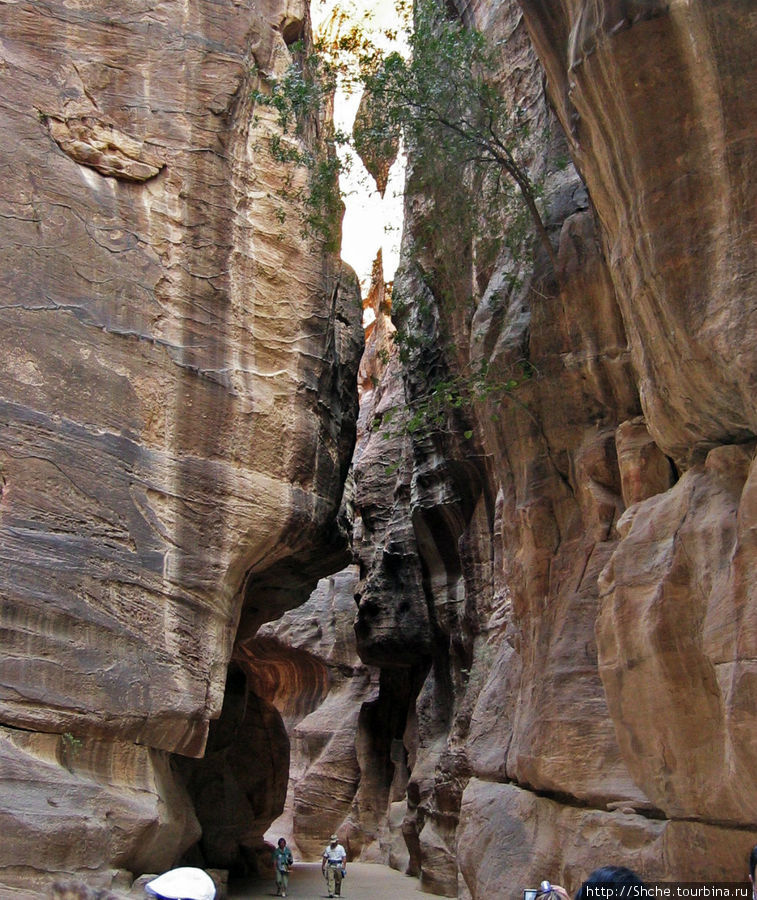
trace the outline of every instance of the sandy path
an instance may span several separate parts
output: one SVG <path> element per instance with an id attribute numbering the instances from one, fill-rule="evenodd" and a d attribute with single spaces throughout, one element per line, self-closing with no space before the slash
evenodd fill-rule
<path id="1" fill-rule="evenodd" d="M 350 900 L 422 900 L 439 896 L 419 891 L 419 880 L 406 876 L 383 865 L 364 863 L 349 863 L 347 871 L 347 877 L 343 884 L 342 896 Z M 328 897 L 325 881 L 321 873 L 320 862 L 310 863 L 296 863 L 290 877 L 287 898 L 294 900 L 317 900 Z M 257 900 L 276 897 L 273 873 L 270 880 L 249 882 L 232 886 L 229 893 L 230 900 Z"/>

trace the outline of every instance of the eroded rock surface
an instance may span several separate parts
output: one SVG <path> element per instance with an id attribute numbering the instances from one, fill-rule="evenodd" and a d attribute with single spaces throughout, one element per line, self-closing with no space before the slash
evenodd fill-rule
<path id="1" fill-rule="evenodd" d="M 754 306 L 744 299 L 754 294 L 755 185 L 744 175 L 755 159 L 754 10 L 739 1 L 666 3 L 522 0 L 524 17 L 548 76 L 549 90 L 598 215 L 613 284 L 629 338 L 643 408 L 653 437 L 664 451 L 679 460 L 700 459 L 710 446 L 751 439 L 755 430 Z"/>
<path id="2" fill-rule="evenodd" d="M 46 895 L 45 887 L 56 877 L 82 870 L 91 887 L 111 887 L 118 868 L 159 870 L 171 867 L 177 848 L 198 837 L 201 829 L 185 792 L 172 769 L 167 753 L 123 742 L 109 742 L 86 738 L 75 738 L 70 734 L 37 734 L 4 727 L 0 729 L 0 768 L 3 784 L 3 801 L 0 816 L 3 832 L 2 896 L 34 898 Z"/>
<path id="3" fill-rule="evenodd" d="M 152 758 L 159 751 L 201 756 L 211 720 L 219 715 L 238 622 L 246 633 L 306 598 L 319 576 L 346 563 L 346 540 L 336 515 L 354 441 L 357 367 L 362 340 L 356 281 L 315 237 L 303 239 L 298 210 L 280 197 L 284 177 L 306 178 L 272 161 L 264 138 L 277 127 L 270 111 L 254 109 L 253 92 L 290 63 L 287 41 L 308 33 L 307 11 L 294 4 L 254 4 L 245 0 L 181 2 L 20 2 L 0 5 L 0 141 L 3 149 L 2 240 L 0 440 L 0 598 L 4 640 L 0 676 L 0 721 L 9 728 L 97 743 L 103 767 L 128 782 L 122 745 Z M 150 826 L 147 801 L 124 825 L 121 844 L 70 842 L 66 868 L 156 870 L 197 838 L 197 820 L 186 814 L 183 827 L 165 828 L 188 804 L 180 789 L 156 787 Z M 58 816 L 45 804 L 23 836 L 36 850 L 38 867 L 53 866 Z M 19 865 L 16 844 L 5 841 L 0 856 L 0 871 Z M 320 124 L 313 120 L 306 132 L 316 142 Z M 51 785 L 66 774 L 48 766 Z M 101 828 L 94 807 L 87 828 Z M 146 845 L 144 833 L 152 828 L 157 842 Z"/>
<path id="4" fill-rule="evenodd" d="M 165 167 L 161 157 L 145 146 L 144 142 L 138 141 L 112 127 L 89 117 L 66 119 L 50 116 L 47 120 L 50 133 L 62 150 L 76 162 L 92 168 L 102 175 L 137 182 L 143 182 L 155 176 Z"/>
<path id="5" fill-rule="evenodd" d="M 348 276 L 277 214 L 282 174 L 264 153 L 260 131 L 274 125 L 265 110 L 252 110 L 251 90 L 287 63 L 286 43 L 307 34 L 307 17 L 290 6 L 255 10 L 246 2 L 108 5 L 108 10 L 20 1 L 1 10 L 3 140 L 14 139 L 0 213 L 5 221 L 0 465 L 0 579 L 3 587 L 2 750 L 14 811 L 23 810 L 21 836 L 0 850 L 8 890 L 88 866 L 106 887 L 111 868 L 155 867 L 192 843 L 203 864 L 246 864 L 271 817 L 305 857 L 317 855 L 336 829 L 354 856 L 388 861 L 445 895 L 478 898 L 552 879 L 573 890 L 597 864 L 626 863 L 649 879 L 739 881 L 755 830 L 755 557 L 754 146 L 753 12 L 743 3 L 532 0 L 458 3 L 458 13 L 502 48 L 498 87 L 531 124 L 526 164 L 543 188 L 546 222 L 557 253 L 556 271 L 529 236 L 506 235 L 490 260 L 452 228 L 418 256 L 413 240 L 441 206 L 409 189 L 399 324 L 414 336 L 402 358 L 393 344 L 388 295 L 376 281 L 370 344 L 359 375 L 363 398 L 352 495 L 337 514 L 352 441 L 359 309 Z M 429 426 L 416 416 L 439 382 L 462 381 L 484 364 L 489 387 Z M 302 610 L 259 628 L 306 596 L 317 577 L 345 562 L 343 528 L 353 509 L 355 568 L 323 582 Z M 166 753 L 201 754 L 206 758 L 181 765 L 188 791 L 174 779 Z M 45 872 L 24 863 L 35 840 L 52 860 Z M 70 820 L 97 841 L 63 845 Z M 49 786 L 58 785 L 70 814 L 62 825 Z M 286 754 L 292 761 L 287 806 L 282 773 Z M 247 761 L 262 748 L 270 760 L 252 771 Z M 543 73 L 558 123 L 544 98 Z"/>
<path id="6" fill-rule="evenodd" d="M 600 671 L 624 756 L 636 780 L 653 802 L 674 819 L 700 819 L 738 827 L 751 823 L 755 786 L 751 775 L 757 762 L 754 734 L 757 726 L 754 587 L 757 570 L 755 552 L 755 444 L 713 448 L 704 464 L 688 470 L 672 489 L 629 508 L 619 523 L 621 542 L 601 576 L 602 597 L 597 629 Z"/>
<path id="7" fill-rule="evenodd" d="M 280 709 L 292 746 L 286 809 L 266 835 L 272 843 L 283 833 L 303 858 L 319 858 L 329 834 L 336 830 L 353 860 L 386 861 L 405 871 L 411 862 L 401 828 L 408 806 L 406 794 L 409 761 L 405 738 L 408 715 L 429 665 L 428 615 L 422 615 L 411 624 L 404 598 L 396 611 L 381 599 L 405 597 L 415 583 L 419 592 L 422 577 L 410 523 L 391 514 L 392 500 L 385 492 L 387 472 L 394 473 L 411 446 L 402 424 L 404 404 L 391 318 L 391 287 L 384 283 L 380 253 L 374 265 L 372 285 L 362 304 L 371 314 L 358 379 L 362 396 L 353 484 L 348 494 L 354 520 L 353 543 L 358 563 L 321 582 L 306 604 L 261 629 L 253 639 L 239 647 L 247 665 L 253 668 L 252 683 Z M 374 565 L 375 559 L 387 559 L 388 578 Z M 409 460 L 405 458 L 401 471 L 411 472 Z M 369 573 L 376 573 L 379 582 L 371 585 Z"/>
<path id="8" fill-rule="evenodd" d="M 301 859 L 319 859 L 330 834 L 342 826 L 353 803 L 360 778 L 356 736 L 362 705 L 377 693 L 377 672 L 366 667 L 357 656 L 353 628 L 355 609 L 354 596 L 357 574 L 353 566 L 336 575 L 322 580 L 306 604 L 271 625 L 265 626 L 245 650 L 250 666 L 265 665 L 266 680 L 273 666 L 280 672 L 272 697 L 286 721 L 291 745 L 287 807 L 280 819 L 273 823 L 269 832 L 273 843 L 281 832 L 291 841 Z M 342 829 L 344 842 L 349 846 L 346 831 Z"/>
<path id="9" fill-rule="evenodd" d="M 453 896 L 488 897 L 506 882 L 517 891 L 546 877 L 575 889 L 591 868 L 608 863 L 628 864 L 650 879 L 739 879 L 753 839 L 754 697 L 752 483 L 754 479 L 754 198 L 743 174 L 754 160 L 754 70 L 749 15 L 742 3 L 460 3 L 458 12 L 503 48 L 499 88 L 529 116 L 532 138 L 527 162 L 533 179 L 543 179 L 547 223 L 559 258 L 556 272 L 538 249 L 534 263 L 511 239 L 489 267 L 449 225 L 438 245 L 418 240 L 443 203 L 408 192 L 404 264 L 393 289 L 407 308 L 399 327 L 412 336 L 402 362 L 392 357 L 375 390 L 355 456 L 356 550 L 361 566 L 356 629 L 361 656 L 388 673 L 401 670 L 411 686 L 401 751 L 384 739 L 384 759 L 403 761 L 393 772 L 407 784 L 386 806 L 385 858 L 422 878 L 423 887 Z M 438 383 L 459 383 L 483 362 L 491 378 L 518 383 L 512 392 L 494 389 L 448 412 L 447 421 L 418 428 L 416 415 Z M 568 143 L 545 106 L 536 49 Z M 585 182 L 563 160 L 569 149 Z"/>

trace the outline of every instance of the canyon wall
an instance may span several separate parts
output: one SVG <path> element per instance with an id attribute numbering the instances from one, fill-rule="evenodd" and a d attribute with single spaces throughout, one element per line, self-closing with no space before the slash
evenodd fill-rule
<path id="1" fill-rule="evenodd" d="M 404 812 L 408 773 L 404 736 L 408 714 L 426 668 L 428 637 L 419 637 L 421 658 L 406 659 L 407 637 L 398 630 L 409 622 L 404 600 L 390 622 L 372 623 L 374 638 L 381 627 L 384 640 L 380 652 L 368 653 L 357 632 L 356 600 L 367 561 L 359 554 L 355 564 L 321 582 L 307 603 L 264 627 L 242 650 L 252 664 L 274 666 L 267 690 L 255 688 L 280 710 L 290 738 L 291 757 L 286 809 L 266 835 L 272 844 L 283 833 L 300 859 L 319 859 L 329 835 L 336 830 L 351 857 L 370 862 L 388 862 L 400 869 L 408 869 L 409 853 L 399 826 Z M 369 559 L 373 551 L 367 524 L 373 510 L 389 526 L 382 496 L 371 506 L 369 493 L 386 487 L 385 467 L 395 465 L 410 443 L 401 431 L 379 437 L 370 426 L 371 419 L 393 405 L 401 405 L 401 382 L 395 359 L 389 363 L 394 326 L 391 321 L 391 293 L 384 283 L 380 253 L 374 265 L 372 285 L 362 304 L 371 314 L 358 378 L 361 400 L 357 445 L 345 500 L 354 523 L 353 544 Z M 417 569 L 418 564 L 409 520 L 397 516 L 395 542 L 403 541 Z M 371 459 L 379 478 L 366 492 L 364 459 Z M 406 573 L 397 569 L 391 580 L 382 586 L 386 593 L 400 586 Z M 415 626 L 419 632 L 429 626 L 423 617 Z M 387 551 L 380 545 L 374 549 L 379 558 Z"/>
<path id="2" fill-rule="evenodd" d="M 184 773 L 192 795 L 177 777 L 170 754 L 199 758 L 205 752 L 210 721 L 229 709 L 208 744 L 208 757 L 230 756 L 231 730 L 250 746 L 286 737 L 278 711 L 248 688 L 243 666 L 227 671 L 236 640 L 306 599 L 319 577 L 347 563 L 346 533 L 337 516 L 354 439 L 357 411 L 356 374 L 362 342 L 357 281 L 316 236 L 303 236 L 298 209 L 282 190 L 286 177 L 301 185 L 306 175 L 272 160 L 265 138 L 277 129 L 274 113 L 253 100 L 292 60 L 287 44 L 310 34 L 305 4 L 231 0 L 66 2 L 0 2 L 0 140 L 3 160 L 2 231 L 0 442 L 0 587 L 3 651 L 0 666 L 0 818 L 5 836 L 0 856 L 2 895 L 36 897 L 55 872 L 84 872 L 92 884 L 109 885 L 113 870 L 158 871 L 174 863 L 201 835 L 203 772 Z M 256 840 L 283 804 L 286 774 L 278 798 L 258 801 L 260 779 L 243 782 L 258 818 L 203 851 L 218 857 Z M 303 131 L 316 147 L 323 123 L 315 119 Z"/>
<path id="3" fill-rule="evenodd" d="M 296 5 L 233 0 L 62 2 L 0 2 L 0 111 L 4 170 L 0 468 L 0 782 L 0 888 L 7 897 L 36 897 L 57 873 L 77 874 L 98 887 L 184 861 L 242 871 L 255 867 L 263 833 L 273 820 L 303 856 L 315 856 L 335 829 L 355 857 L 388 862 L 449 897 L 513 896 L 546 877 L 573 890 L 591 869 L 606 863 L 628 864 L 649 879 L 741 880 L 755 833 L 756 681 L 754 241 L 754 13 L 739 0 L 460 0 L 456 11 L 502 49 L 496 85 L 531 125 L 526 164 L 541 193 L 557 266 L 503 209 L 504 229 L 472 243 L 441 217 L 450 202 L 465 204 L 465 180 L 449 179 L 448 194 L 426 197 L 410 164 L 402 268 L 389 295 L 377 268 L 367 349 L 359 374 L 360 311 L 354 278 L 301 224 L 282 189 L 289 175 L 265 150 L 276 116 L 253 100 L 290 62 L 289 44 L 309 36 L 308 13 Z M 430 423 L 418 417 L 441 384 L 462 385 L 484 370 L 487 383 Z M 416 240 L 435 221 L 445 225 L 438 244 Z M 318 144 L 323 122 L 302 123 L 307 140 Z M 362 391 L 358 441 L 347 478 L 356 431 L 356 382 Z M 414 337 L 400 355 L 394 327 Z"/>
<path id="4" fill-rule="evenodd" d="M 418 194 L 411 161 L 406 208 L 404 264 L 394 283 L 395 319 L 408 340 L 404 352 L 368 337 L 374 378 L 364 389 L 361 434 L 354 459 L 357 645 L 361 660 L 377 668 L 404 721 L 378 739 L 387 767 L 375 796 L 385 807 L 385 824 L 369 850 L 420 878 L 425 889 L 459 897 L 513 896 L 547 878 L 574 890 L 593 867 L 626 864 L 650 879 L 743 880 L 755 833 L 755 595 L 755 188 L 749 173 L 755 161 L 754 13 L 742 2 L 503 1 L 459 4 L 458 13 L 503 48 L 499 89 L 529 117 L 530 176 L 541 185 L 558 268 L 531 238 L 502 240 L 492 264 L 443 217 L 452 182 L 434 196 Z M 417 426 L 437 385 L 461 385 L 486 364 L 487 389 L 449 407 L 444 420 Z M 435 222 L 445 232 L 437 244 L 417 239 Z"/>

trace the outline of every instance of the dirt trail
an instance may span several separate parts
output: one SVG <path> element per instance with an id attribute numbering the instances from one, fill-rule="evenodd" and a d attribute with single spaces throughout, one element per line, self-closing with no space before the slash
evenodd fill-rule
<path id="1" fill-rule="evenodd" d="M 366 863 L 349 863 L 347 871 L 347 877 L 343 884 L 342 896 L 348 900 L 421 900 L 440 896 L 419 891 L 419 880 L 406 876 L 386 866 Z M 325 881 L 321 873 L 320 862 L 310 863 L 296 863 L 290 877 L 287 898 L 294 900 L 318 900 L 329 897 Z M 259 900 L 277 896 L 272 873 L 270 880 L 232 884 L 229 893 L 230 900 Z"/>

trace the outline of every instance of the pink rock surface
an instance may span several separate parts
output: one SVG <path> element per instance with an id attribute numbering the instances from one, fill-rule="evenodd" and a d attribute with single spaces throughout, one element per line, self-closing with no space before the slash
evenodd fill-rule
<path id="1" fill-rule="evenodd" d="M 238 622 L 245 633 L 305 599 L 319 577 L 346 562 L 346 538 L 336 519 L 354 438 L 357 368 L 362 341 L 356 280 L 316 237 L 302 238 L 299 210 L 290 202 L 283 226 L 276 215 L 285 170 L 264 149 L 277 126 L 271 110 L 254 108 L 254 91 L 288 66 L 293 33 L 309 34 L 306 7 L 243 0 L 68 2 L 20 2 L 0 5 L 0 138 L 4 167 L 0 364 L 5 374 L 0 392 L 0 617 L 4 637 L 0 676 L 0 721 L 10 728 L 111 744 L 112 767 L 118 770 L 122 743 L 195 756 L 203 754 L 210 720 L 219 715 Z M 193 817 L 169 835 L 163 823 L 175 813 L 154 804 L 152 826 L 165 843 L 146 854 L 147 807 L 117 853 L 121 867 L 153 871 L 197 836 Z M 74 844 L 65 865 L 111 868 L 115 850 L 104 840 L 97 847 Z M 39 815 L 22 841 L 38 843 L 40 866 L 55 840 L 52 820 Z M 14 838 L 2 866 L 19 858 Z"/>

